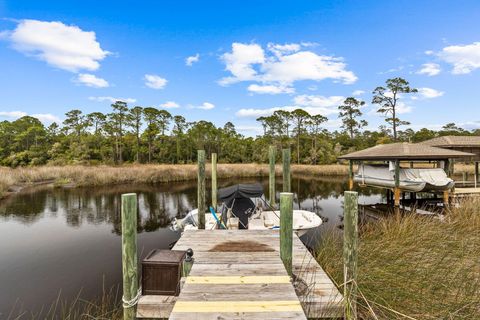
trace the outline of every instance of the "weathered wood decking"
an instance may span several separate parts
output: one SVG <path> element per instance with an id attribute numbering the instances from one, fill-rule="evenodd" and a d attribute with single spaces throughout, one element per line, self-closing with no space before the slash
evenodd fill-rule
<path id="1" fill-rule="evenodd" d="M 342 295 L 297 236 L 293 236 L 293 285 L 279 256 L 279 232 L 268 230 L 197 230 L 185 232 L 173 249 L 180 250 L 193 249 L 195 261 L 178 297 L 146 296 L 140 299 L 137 311 L 137 317 L 146 318 L 168 317 L 176 320 L 183 319 L 297 319 L 316 318 L 334 318 L 343 316 Z"/>

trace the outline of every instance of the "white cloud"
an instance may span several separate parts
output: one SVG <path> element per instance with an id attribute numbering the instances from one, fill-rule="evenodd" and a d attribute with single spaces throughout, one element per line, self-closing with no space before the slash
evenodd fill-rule
<path id="1" fill-rule="evenodd" d="M 185 59 L 185 64 L 188 66 L 192 66 L 194 62 L 195 63 L 198 62 L 200 58 L 200 56 L 198 53 L 193 56 L 190 56 Z"/>
<path id="2" fill-rule="evenodd" d="M 257 72 L 253 67 L 254 64 L 263 64 L 265 60 L 264 50 L 258 44 L 252 44 L 232 43 L 232 52 L 223 54 L 221 58 L 226 66 L 226 70 L 231 72 L 232 77 L 225 77 L 220 80 L 220 85 L 227 85 L 242 81 L 247 81 L 256 80 L 257 76 Z"/>
<path id="3" fill-rule="evenodd" d="M 440 65 L 439 65 L 435 63 L 426 63 L 422 65 L 422 67 L 415 73 L 420 74 L 422 74 L 430 76 L 434 76 L 439 74 L 441 72 Z"/>
<path id="4" fill-rule="evenodd" d="M 200 105 L 195 106 L 193 105 L 189 105 L 188 107 L 192 109 L 199 109 L 206 110 L 210 110 L 215 108 L 215 105 L 209 102 L 205 102 Z"/>
<path id="5" fill-rule="evenodd" d="M 102 88 L 109 87 L 109 83 L 104 79 L 96 76 L 92 74 L 79 74 L 76 79 L 75 81 L 90 87 L 98 88 Z"/>
<path id="6" fill-rule="evenodd" d="M 437 54 L 444 61 L 453 65 L 452 74 L 466 74 L 480 67 L 480 42 L 475 42 L 468 45 L 454 45 L 443 48 L 442 51 Z"/>
<path id="7" fill-rule="evenodd" d="M 226 70 L 230 72 L 231 76 L 222 78 L 219 82 L 222 85 L 228 85 L 239 82 L 246 81 L 258 82 L 257 87 L 252 88 L 259 88 L 264 87 L 272 89 L 270 86 L 289 88 L 297 81 L 308 80 L 320 81 L 326 79 L 331 79 L 348 84 L 355 82 L 357 78 L 353 72 L 346 70 L 346 65 L 341 58 L 324 55 L 318 55 L 311 51 L 301 49 L 307 45 L 291 43 L 289 44 L 275 44 L 269 43 L 267 46 L 267 53 L 259 44 L 253 44 L 233 43 L 231 52 L 223 54 L 221 58 L 225 64 Z M 286 92 L 278 89 L 279 93 L 284 93 Z M 265 93 L 264 90 L 259 90 L 260 93 Z M 271 93 L 276 90 L 267 90 Z"/>
<path id="8" fill-rule="evenodd" d="M 253 117 L 268 116 L 279 110 L 292 111 L 299 108 L 304 110 L 313 115 L 321 114 L 325 116 L 337 113 L 337 106 L 342 103 L 345 97 L 341 96 L 334 96 L 326 97 L 318 95 L 300 95 L 295 97 L 294 97 L 292 105 L 268 108 L 263 109 L 259 108 L 241 108 L 236 112 L 236 116 L 241 117 Z"/>
<path id="9" fill-rule="evenodd" d="M 99 62 L 105 58 L 109 53 L 101 48 L 99 43 L 96 39 L 95 32 L 89 31 L 84 31 L 78 27 L 73 25 L 67 25 L 57 21 L 21 20 L 13 31 L 10 31 L 3 36 L 10 40 L 14 49 L 28 56 L 32 56 L 53 66 L 67 71 L 76 72 L 80 70 L 97 70 L 100 66 Z"/>
<path id="10" fill-rule="evenodd" d="M 170 109 L 179 108 L 180 106 L 179 104 L 173 101 L 168 101 L 164 103 L 159 105 L 161 108 Z"/>
<path id="11" fill-rule="evenodd" d="M 27 115 L 27 113 L 22 111 L 0 111 L 0 117 L 10 118 L 14 118 L 14 119 L 22 117 Z"/>
<path id="12" fill-rule="evenodd" d="M 280 44 L 268 43 L 267 47 L 269 51 L 270 51 L 279 57 L 283 55 L 292 53 L 297 52 L 301 49 L 301 45 L 296 43 L 284 44 Z"/>
<path id="13" fill-rule="evenodd" d="M 413 108 L 412 106 L 408 105 L 401 101 L 398 101 L 397 104 L 396 109 L 396 113 L 399 114 L 404 114 L 412 112 Z"/>
<path id="14" fill-rule="evenodd" d="M 407 104 L 403 101 L 397 101 L 396 109 L 396 113 L 399 114 L 404 114 L 412 112 L 413 108 L 412 106 Z M 379 107 L 374 105 L 367 113 L 367 115 L 371 115 L 372 116 L 377 115 L 375 116 L 379 116 L 382 114 L 377 112 L 378 108 Z"/>
<path id="15" fill-rule="evenodd" d="M 353 91 L 352 95 L 355 96 L 360 96 L 364 94 L 366 92 L 363 90 L 357 90 Z"/>
<path id="16" fill-rule="evenodd" d="M 428 88 L 424 87 L 425 88 L 418 88 L 418 92 L 421 97 L 426 99 L 435 98 L 439 97 L 444 95 L 444 92 L 432 88 Z M 412 99 L 414 98 L 413 96 Z"/>
<path id="17" fill-rule="evenodd" d="M 163 89 L 166 85 L 168 81 L 166 81 L 168 80 L 157 75 L 151 74 L 145 74 L 144 78 L 146 86 L 153 89 Z"/>
<path id="18" fill-rule="evenodd" d="M 27 112 L 19 111 L 0 111 L 0 117 L 13 119 L 17 119 L 25 116 L 29 116 L 37 118 L 39 120 L 44 123 L 48 124 L 54 122 L 61 122 L 62 120 L 58 117 L 52 114 L 48 113 L 44 113 L 28 114 Z"/>
<path id="19" fill-rule="evenodd" d="M 115 103 L 117 101 L 122 101 L 128 103 L 135 103 L 137 100 L 133 98 L 121 98 L 109 96 L 100 96 L 94 97 L 96 96 L 90 96 L 88 99 L 92 101 L 100 102 L 104 102 L 106 101 L 111 103 Z"/>
<path id="20" fill-rule="evenodd" d="M 248 86 L 247 90 L 254 93 L 263 94 L 272 94 L 289 93 L 293 93 L 295 92 L 294 88 L 286 86 L 278 85 L 264 85 L 252 84 Z"/>
<path id="21" fill-rule="evenodd" d="M 434 51 L 432 50 L 426 50 L 424 53 L 427 55 L 433 55 L 434 53 Z"/>
<path id="22" fill-rule="evenodd" d="M 321 114 L 326 116 L 338 112 L 338 107 L 345 100 L 345 96 L 331 96 L 327 97 L 319 95 L 299 95 L 294 98 L 294 103 L 304 109 L 308 112 L 312 114 Z"/>

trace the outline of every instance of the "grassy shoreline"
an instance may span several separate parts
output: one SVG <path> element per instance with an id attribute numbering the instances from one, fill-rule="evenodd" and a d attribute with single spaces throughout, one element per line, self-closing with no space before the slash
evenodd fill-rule
<path id="1" fill-rule="evenodd" d="M 101 186 L 131 183 L 155 183 L 194 180 L 198 177 L 196 164 L 181 165 L 151 164 L 130 164 L 121 166 L 82 166 L 78 165 L 64 166 L 48 166 L 9 168 L 0 166 L 0 198 L 19 191 L 25 187 L 48 183 L 52 183 L 59 186 L 63 185 L 70 186 Z M 268 164 L 218 164 L 218 178 L 249 177 L 257 177 L 268 176 Z M 313 177 L 328 176 L 346 176 L 348 172 L 348 165 L 292 165 L 291 170 L 293 175 Z M 276 165 L 276 175 L 281 175 L 281 165 Z M 210 165 L 206 164 L 207 178 L 210 174 Z"/>
<path id="2" fill-rule="evenodd" d="M 450 210 L 443 220 L 417 215 L 398 216 L 392 215 L 362 226 L 359 239 L 358 268 L 357 284 L 359 291 L 358 299 L 360 319 L 475 319 L 480 311 L 480 226 L 480 199 L 471 197 Z M 324 236 L 321 248 L 317 254 L 317 259 L 328 274 L 339 284 L 343 284 L 342 241 L 342 234 L 331 232 Z"/>

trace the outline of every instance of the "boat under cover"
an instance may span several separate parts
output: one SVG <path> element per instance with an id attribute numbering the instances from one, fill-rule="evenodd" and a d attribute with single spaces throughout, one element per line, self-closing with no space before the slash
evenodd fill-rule
<path id="1" fill-rule="evenodd" d="M 255 205 L 251 198 L 261 198 L 263 195 L 263 187 L 259 184 L 238 184 L 218 190 L 218 199 L 223 202 L 220 216 L 216 216 L 216 213 L 209 212 L 205 213 L 205 229 L 216 229 L 222 226 L 221 220 L 224 226 L 228 226 L 227 221 L 231 217 L 238 218 L 238 228 L 254 230 L 271 229 L 279 228 L 280 224 L 280 210 L 263 210 L 263 205 Z M 300 235 L 304 234 L 310 229 L 320 226 L 322 223 L 322 219 L 316 213 L 303 210 L 293 210 L 293 229 Z M 198 229 L 198 210 L 194 209 L 187 214 L 183 219 L 175 220 L 172 224 L 173 230 L 181 230 Z"/>
<path id="2" fill-rule="evenodd" d="M 454 181 L 448 177 L 443 169 L 439 168 L 400 168 L 400 189 L 406 191 L 415 192 L 442 191 L 449 190 L 454 187 Z M 394 165 L 360 165 L 357 174 L 354 175 L 354 181 L 360 184 L 378 187 L 391 188 L 395 188 Z"/>

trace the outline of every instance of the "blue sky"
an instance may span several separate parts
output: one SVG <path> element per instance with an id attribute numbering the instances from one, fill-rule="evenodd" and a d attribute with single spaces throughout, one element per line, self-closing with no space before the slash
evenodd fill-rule
<path id="1" fill-rule="evenodd" d="M 480 2 L 472 1 L 296 1 L 4 1 L 0 1 L 0 119 L 10 120 L 25 114 L 36 115 L 46 123 L 62 120 L 66 111 L 77 107 L 86 113 L 94 111 L 110 112 L 110 100 L 116 98 L 126 99 L 129 105 L 164 107 L 173 114 L 181 114 L 191 121 L 205 119 L 219 126 L 231 120 L 244 135 L 255 135 L 260 128 L 255 118 L 283 108 L 289 110 L 299 107 L 328 116 L 327 128 L 333 130 L 339 127 L 336 106 L 346 97 L 354 95 L 367 102 L 364 112 L 370 128 L 376 128 L 385 121 L 371 102 L 371 91 L 388 78 L 402 76 L 421 92 L 413 97 L 402 96 L 401 119 L 410 121 L 414 130 L 422 127 L 437 128 L 451 121 L 468 128 L 480 128 L 480 119 L 476 94 L 480 80 Z"/>

